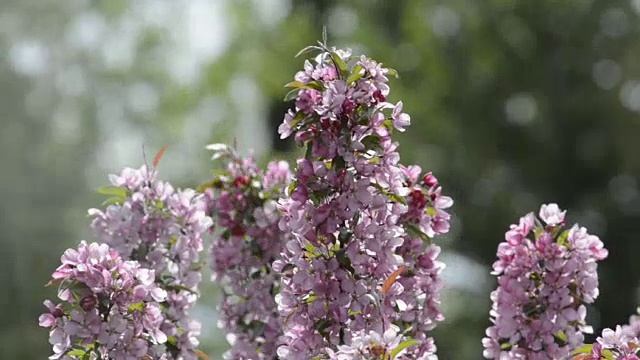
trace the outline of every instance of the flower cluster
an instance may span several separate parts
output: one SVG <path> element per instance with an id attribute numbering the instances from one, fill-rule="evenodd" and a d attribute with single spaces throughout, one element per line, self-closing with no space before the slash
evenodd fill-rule
<path id="1" fill-rule="evenodd" d="M 283 138 L 293 134 L 298 145 L 307 147 L 306 157 L 298 159 L 294 185 L 278 205 L 283 214 L 279 227 L 288 237 L 281 259 L 274 262 L 273 269 L 281 274 L 281 287 L 276 299 L 284 324 L 283 345 L 278 348 L 278 355 L 284 359 L 336 358 L 343 359 L 429 359 L 435 355 L 435 344 L 425 333 L 443 318 L 438 309 L 438 294 L 441 287 L 439 275 L 444 265 L 436 260 L 440 249 L 430 243 L 430 237 L 448 232 L 450 215 L 444 210 L 452 205 L 451 199 L 442 195 L 438 182 L 430 172 L 422 177 L 420 167 L 405 167 L 399 164 L 398 144 L 391 140 L 392 129 L 403 131 L 410 122 L 410 116 L 402 112 L 402 103 L 392 104 L 385 101 L 390 92 L 386 77 L 394 72 L 365 57 L 352 57 L 350 51 L 329 49 L 322 44 L 302 51 L 321 51 L 314 61 L 305 61 L 304 70 L 297 73 L 288 99 L 295 99 L 295 109 L 289 110 L 279 130 Z"/>
<path id="2" fill-rule="evenodd" d="M 206 214 L 206 203 L 203 196 L 190 189 L 176 190 L 168 183 L 157 180 L 155 171 L 150 171 L 144 166 L 139 169 L 124 169 L 120 175 L 111 175 L 110 180 L 113 186 L 100 189 L 102 193 L 115 196 L 107 201 L 111 204 L 104 210 L 92 209 L 88 212 L 93 218 L 92 229 L 101 240 L 120 253 L 123 258 L 138 261 L 143 266 L 155 271 L 155 283 L 167 292 L 166 306 L 163 310 L 164 318 L 161 328 L 168 336 L 165 352 L 174 359 L 196 359 L 195 349 L 198 344 L 197 336 L 200 331 L 200 324 L 189 316 L 189 311 L 197 299 L 198 295 L 197 291 L 201 276 L 200 254 L 203 249 L 203 235 L 211 228 L 212 221 Z"/>
<path id="3" fill-rule="evenodd" d="M 272 264 L 279 256 L 284 244 L 284 238 L 278 227 L 279 215 L 276 206 L 276 202 L 289 184 L 292 176 L 287 163 L 283 161 L 269 163 L 266 171 L 259 170 L 252 158 L 242 158 L 232 149 L 224 145 L 216 144 L 207 147 L 214 151 L 214 159 L 223 158 L 227 164 L 226 169 L 217 171 L 213 179 L 203 185 L 201 189 L 206 195 L 209 210 L 215 222 L 216 232 L 211 245 L 211 266 L 214 280 L 222 286 L 223 295 L 220 307 L 220 326 L 227 334 L 231 349 L 224 355 L 224 359 L 275 359 L 278 340 L 282 333 L 282 326 L 274 298 L 279 282 L 279 277 L 271 268 Z"/>
<path id="4" fill-rule="evenodd" d="M 623 360 L 640 360 L 640 339 L 637 338 L 640 334 L 640 318 L 637 314 L 630 316 L 629 325 L 617 326 L 616 330 L 608 329 L 603 329 L 601 337 L 598 337 L 596 343 L 585 345 L 575 350 L 572 357 L 573 360 L 598 360 L 602 359 Z M 640 313 L 640 308 L 638 308 L 636 313 Z"/>
<path id="5" fill-rule="evenodd" d="M 576 226 L 563 231 L 565 214 L 555 203 L 541 206 L 538 220 L 532 212 L 521 218 L 518 225 L 512 225 L 505 237 L 506 241 L 498 246 L 498 259 L 493 265 L 493 274 L 498 276 L 498 288 L 490 294 L 493 304 L 491 312 L 492 326 L 487 329 L 483 344 L 485 348 L 484 356 L 489 359 L 559 359 L 567 356 L 583 343 L 583 333 L 591 330 L 585 323 L 586 309 L 585 304 L 593 303 L 598 295 L 597 261 L 607 258 L 608 253 L 597 236 L 588 234 L 586 229 Z"/>
<path id="6" fill-rule="evenodd" d="M 188 314 L 198 298 L 205 233 L 213 233 L 209 259 L 214 281 L 223 287 L 219 322 L 232 348 L 223 355 L 227 360 L 437 360 L 435 343 L 429 334 L 443 318 L 439 302 L 444 264 L 438 260 L 441 249 L 431 239 L 449 231 L 451 198 L 443 195 L 439 180 L 430 172 L 402 164 L 392 132 L 405 130 L 411 122 L 401 103 L 389 103 L 388 77 L 396 72 L 364 56 L 352 56 L 351 51 L 328 48 L 325 42 L 303 49 L 300 54 L 318 52 L 295 76 L 285 100 L 295 101 L 278 130 L 282 138 L 293 136 L 299 146 L 307 148 L 292 174 L 286 161 L 270 162 L 265 170 L 224 144 L 207 145 L 226 166 L 196 190 L 177 190 L 156 178 L 155 170 L 129 168 L 109 177 L 112 185 L 99 190 L 109 196 L 105 209 L 89 209 L 93 230 L 103 243 L 82 243 L 64 253 L 50 283 L 59 285 L 59 304 L 46 299 L 47 312 L 39 317 L 40 326 L 49 328 L 54 359 L 194 360 L 205 355 L 196 350 L 201 325 Z M 491 293 L 490 325 L 482 342 L 486 359 L 553 360 L 640 360 L 640 315 L 632 316 L 628 325 L 604 330 L 595 343 L 584 345 L 584 333 L 592 331 L 586 322 L 586 307 L 598 297 L 597 262 L 609 256 L 600 239 L 577 225 L 565 228 L 565 213 L 555 204 L 547 204 L 510 227 L 498 248 L 492 274 L 498 277 L 498 288 Z M 154 157 L 154 169 L 165 150 Z"/>
<path id="7" fill-rule="evenodd" d="M 625 335 L 632 338 L 640 336 L 640 308 L 636 308 L 636 314 L 630 316 L 629 320 L 629 324 L 623 325 L 621 328 Z"/>
<path id="8" fill-rule="evenodd" d="M 167 342 L 167 335 L 162 327 L 164 316 L 161 309 L 167 296 L 166 292 L 154 284 L 155 271 L 142 267 L 135 261 L 125 261 L 114 251 L 105 244 L 87 243 L 82 240 L 77 249 L 68 249 L 61 258 L 62 263 L 52 275 L 52 283 L 60 283 L 58 298 L 64 302 L 57 305 L 48 300 L 44 302 L 49 311 L 39 317 L 40 326 L 51 328 L 49 341 L 53 346 L 54 354 L 49 359 L 140 359 L 154 354 L 153 347 Z"/>
<path id="9" fill-rule="evenodd" d="M 637 336 L 629 334 L 627 329 L 618 325 L 615 331 L 611 329 L 603 329 L 602 336 L 597 338 L 597 342 L 593 344 L 584 346 L 574 351 L 572 358 L 574 360 L 640 360 L 640 341 Z"/>

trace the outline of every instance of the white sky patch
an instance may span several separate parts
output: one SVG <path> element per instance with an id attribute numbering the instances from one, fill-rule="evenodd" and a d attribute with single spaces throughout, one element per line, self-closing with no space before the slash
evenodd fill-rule
<path id="1" fill-rule="evenodd" d="M 235 101 L 235 107 L 236 111 L 232 116 L 237 119 L 235 133 L 238 143 L 239 150 L 242 150 L 243 155 L 248 155 L 250 149 L 256 154 L 261 154 L 268 150 L 268 132 L 267 123 L 264 118 L 265 101 L 263 95 L 258 86 L 252 78 L 245 76 L 237 76 L 230 82 L 230 98 Z"/>
<path id="2" fill-rule="evenodd" d="M 12 44 L 9 50 L 9 57 L 12 68 L 19 74 L 29 76 L 38 76 L 44 74 L 49 68 L 50 62 L 49 49 L 42 43 L 36 40 L 25 40 Z"/>
<path id="3" fill-rule="evenodd" d="M 167 70 L 174 81 L 185 85 L 194 83 L 198 80 L 202 67 L 223 54 L 230 42 L 229 25 L 227 21 L 224 1 L 191 0 L 178 2 L 183 4 L 183 10 L 178 12 L 171 24 L 171 40 L 168 46 Z"/>
<path id="4" fill-rule="evenodd" d="M 79 49 L 90 50 L 95 50 L 99 47 L 108 29 L 108 25 L 104 17 L 96 11 L 91 10 L 78 14 L 67 28 L 65 37 L 67 42 L 72 46 Z"/>
<path id="5" fill-rule="evenodd" d="M 511 123 L 519 125 L 525 125 L 533 121 L 537 113 L 537 105 L 535 100 L 531 94 L 527 93 L 517 93 L 507 99 L 504 110 L 508 121 Z"/>
<path id="6" fill-rule="evenodd" d="M 271 29 L 273 28 L 283 21 L 290 13 L 292 5 L 290 0 L 253 0 L 252 2 L 258 18 L 264 28 Z"/>
<path id="7" fill-rule="evenodd" d="M 454 288 L 477 293 L 484 293 L 488 287 L 489 273 L 487 269 L 481 264 L 468 257 L 452 251 L 446 251 L 441 253 L 438 261 L 444 262 L 446 266 L 442 273 L 442 279 L 447 288 Z"/>
<path id="8" fill-rule="evenodd" d="M 444 6 L 437 6 L 431 15 L 430 20 L 433 31 L 435 35 L 441 38 L 449 38 L 457 35 L 461 27 L 459 14 L 451 8 Z"/>

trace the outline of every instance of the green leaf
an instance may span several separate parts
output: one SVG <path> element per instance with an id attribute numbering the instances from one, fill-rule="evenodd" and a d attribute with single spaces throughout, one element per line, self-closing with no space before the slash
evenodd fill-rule
<path id="1" fill-rule="evenodd" d="M 420 343 L 420 341 L 413 339 L 410 338 L 406 340 L 401 342 L 398 346 L 391 351 L 391 359 L 393 359 L 401 352 L 405 349 L 413 345 L 421 344 Z"/>
<path id="2" fill-rule="evenodd" d="M 252 255 L 257 256 L 255 257 L 262 258 L 264 255 L 264 251 L 262 247 L 257 243 L 255 242 L 251 242 L 249 245 L 249 249 Z"/>
<path id="3" fill-rule="evenodd" d="M 540 227 L 537 227 L 533 229 L 534 236 L 536 240 L 541 236 L 544 231 L 544 229 Z"/>
<path id="4" fill-rule="evenodd" d="M 286 194 L 289 195 L 290 195 L 296 190 L 297 186 L 297 182 L 295 181 L 294 181 L 288 186 Z"/>
<path id="5" fill-rule="evenodd" d="M 569 230 L 565 230 L 558 236 L 557 240 L 557 244 L 561 246 L 570 247 L 570 244 L 568 240 Z"/>
<path id="6" fill-rule="evenodd" d="M 288 83 L 284 86 L 288 88 L 301 89 L 310 89 L 319 91 L 323 91 L 324 90 L 324 86 L 321 82 L 317 81 L 310 81 L 306 83 L 305 83 L 298 81 L 295 81 Z"/>
<path id="7" fill-rule="evenodd" d="M 351 316 L 357 315 L 362 313 L 362 310 L 355 311 L 350 309 L 348 311 L 348 315 Z"/>
<path id="8" fill-rule="evenodd" d="M 343 78 L 347 76 L 348 72 L 346 63 L 342 60 L 338 54 L 332 51 L 329 52 L 329 53 L 332 60 L 339 71 Z"/>
<path id="9" fill-rule="evenodd" d="M 305 158 L 310 160 L 312 157 L 312 145 L 310 142 L 307 146 L 305 154 Z"/>
<path id="10" fill-rule="evenodd" d="M 300 89 L 296 88 L 288 92 L 285 96 L 283 101 L 286 102 L 296 99 L 298 95 L 298 93 Z"/>
<path id="11" fill-rule="evenodd" d="M 314 327 L 318 332 L 324 336 L 325 335 L 325 331 L 332 323 L 332 321 L 328 319 L 322 319 L 316 322 Z"/>
<path id="12" fill-rule="evenodd" d="M 297 311 L 298 310 L 294 311 L 293 311 L 285 317 L 284 322 L 283 324 L 286 325 L 291 318 Z"/>
<path id="13" fill-rule="evenodd" d="M 128 190 L 124 188 L 116 186 L 104 186 L 106 187 L 102 187 L 98 188 L 98 193 L 99 193 L 103 195 L 113 196 L 122 198 L 126 198 L 128 195 Z"/>
<path id="14" fill-rule="evenodd" d="M 349 85 L 357 81 L 363 77 L 364 75 L 364 69 L 360 64 L 356 64 L 358 65 L 355 65 L 351 72 L 351 74 L 348 78 L 347 81 L 347 85 Z"/>
<path id="15" fill-rule="evenodd" d="M 138 303 L 134 303 L 129 306 L 128 311 L 130 313 L 132 313 L 136 311 L 143 311 L 145 307 L 145 303 L 143 302 L 136 302 Z"/>
<path id="16" fill-rule="evenodd" d="M 192 294 L 197 294 L 197 292 L 192 290 L 185 286 L 181 285 L 168 285 L 166 286 L 167 290 L 182 291 L 186 291 Z"/>
<path id="17" fill-rule="evenodd" d="M 398 72 L 394 69 L 389 68 L 386 70 L 388 70 L 386 74 L 386 75 L 393 76 L 397 78 L 399 78 Z"/>
<path id="18" fill-rule="evenodd" d="M 376 183 L 371 183 L 372 186 L 379 190 L 382 194 L 387 196 L 390 199 L 395 202 L 400 203 L 406 205 L 407 203 L 405 198 L 396 194 L 390 193 L 387 189 Z"/>
<path id="19" fill-rule="evenodd" d="M 86 351 L 82 349 L 73 349 L 69 351 L 65 354 L 71 356 L 75 356 L 80 357 L 78 356 L 83 356 L 87 355 Z"/>
<path id="20" fill-rule="evenodd" d="M 591 353 L 592 352 L 593 344 L 588 344 L 580 347 L 572 352 L 572 355 L 585 354 Z"/>
<path id="21" fill-rule="evenodd" d="M 375 135 L 368 135 L 361 140 L 361 142 L 367 149 L 371 149 L 376 150 L 380 148 L 380 140 L 379 136 Z"/>
<path id="22" fill-rule="evenodd" d="M 420 238 L 429 245 L 431 242 L 431 240 L 427 234 L 426 234 L 416 226 L 413 224 L 407 224 L 406 223 L 405 228 L 410 235 L 414 237 L 418 237 Z"/>
<path id="23" fill-rule="evenodd" d="M 396 194 L 390 193 L 385 194 L 393 201 L 399 203 L 406 205 L 407 203 L 405 198 Z"/>
<path id="24" fill-rule="evenodd" d="M 311 45 L 312 46 L 308 46 L 300 50 L 295 56 L 296 57 L 298 57 L 302 55 L 316 51 L 318 51 L 322 50 L 321 48 L 317 46 Z"/>
<path id="25" fill-rule="evenodd" d="M 176 336 L 169 336 L 167 340 L 167 344 L 174 345 L 172 346 L 177 346 L 177 340 Z"/>
<path id="26" fill-rule="evenodd" d="M 105 207 L 113 205 L 121 205 L 124 203 L 125 199 L 121 197 L 113 197 L 109 198 L 102 203 L 102 206 Z"/>
<path id="27" fill-rule="evenodd" d="M 304 300 L 307 304 L 311 304 L 312 303 L 318 298 L 316 294 L 310 293 L 310 294 L 303 298 L 303 302 Z"/>
<path id="28" fill-rule="evenodd" d="M 302 111 L 299 111 L 293 118 L 291 121 L 290 126 L 292 129 L 298 126 L 300 123 L 301 122 L 309 117 L 310 116 L 305 115 Z"/>
<path id="29" fill-rule="evenodd" d="M 342 228 L 339 233 L 338 238 L 338 239 L 343 246 L 347 243 L 348 240 L 352 237 L 353 233 L 345 228 Z"/>
<path id="30" fill-rule="evenodd" d="M 601 352 L 605 360 L 614 360 L 616 359 L 612 351 L 608 349 L 605 349 Z"/>
<path id="31" fill-rule="evenodd" d="M 554 336 L 557 343 L 561 346 L 567 345 L 568 339 L 565 333 L 561 330 L 562 331 L 558 331 Z"/>
<path id="32" fill-rule="evenodd" d="M 88 288 L 85 284 L 74 280 L 64 280 L 59 283 L 58 289 L 58 293 L 60 293 L 66 290 L 69 290 L 74 296 L 74 297 L 78 296 L 78 293 L 84 293 Z"/>
<path id="33" fill-rule="evenodd" d="M 305 246 L 305 250 L 312 255 L 314 255 L 316 254 L 318 250 L 317 249 L 314 245 L 310 244 L 308 244 Z"/>
<path id="34" fill-rule="evenodd" d="M 332 162 L 332 167 L 338 170 L 343 169 L 346 167 L 346 163 L 343 157 L 341 156 L 337 156 Z"/>
<path id="35" fill-rule="evenodd" d="M 343 250 L 336 251 L 336 259 L 343 269 L 347 270 L 351 273 L 355 273 L 355 269 L 353 267 L 350 259 L 346 254 L 346 249 L 341 249 Z"/>
<path id="36" fill-rule="evenodd" d="M 217 178 L 230 175 L 229 171 L 226 169 L 215 169 L 211 171 L 212 176 L 215 178 Z"/>

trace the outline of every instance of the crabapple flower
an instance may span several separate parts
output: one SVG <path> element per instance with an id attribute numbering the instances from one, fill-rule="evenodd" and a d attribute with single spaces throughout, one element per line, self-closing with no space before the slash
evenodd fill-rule
<path id="1" fill-rule="evenodd" d="M 592 357 L 593 360 L 611 358 L 618 360 L 636 360 L 640 359 L 640 342 L 636 336 L 630 336 L 626 334 L 622 327 L 618 325 L 615 330 L 609 329 L 603 329 L 601 337 L 597 337 L 597 344 L 594 344 L 594 348 L 599 348 L 596 353 L 594 350 L 591 354 L 598 355 L 598 357 Z M 604 356 L 608 354 L 608 358 Z"/>
<path id="2" fill-rule="evenodd" d="M 452 204 L 451 198 L 444 196 L 436 178 L 430 173 L 421 178 L 421 169 L 416 166 L 405 167 L 399 163 L 398 144 L 390 138 L 394 129 L 401 131 L 409 124 L 409 115 L 402 112 L 402 102 L 395 105 L 385 102 L 389 94 L 388 77 L 393 71 L 366 57 L 353 57 L 350 52 L 327 48 L 323 45 L 314 48 L 321 53 L 312 61 L 308 61 L 288 86 L 293 88 L 288 98 L 295 99 L 295 108 L 288 111 L 279 130 L 283 138 L 293 135 L 298 145 L 307 147 L 306 157 L 298 159 L 294 182 L 278 205 L 282 215 L 279 223 L 280 229 L 287 237 L 281 258 L 274 262 L 273 269 L 281 275 L 280 290 L 276 298 L 285 333 L 276 354 L 283 359 L 371 358 L 363 354 L 387 353 L 399 343 L 408 344 L 401 354 L 395 354 L 394 359 L 429 359 L 436 355 L 434 342 L 427 334 L 443 317 L 439 309 L 440 273 L 445 265 L 437 260 L 440 248 L 430 242 L 430 237 L 448 232 L 450 216 L 446 211 Z M 391 328 L 397 329 L 392 341 L 387 337 Z M 370 340 L 379 345 L 371 348 Z"/>
<path id="3" fill-rule="evenodd" d="M 62 303 L 55 304 L 47 299 L 44 303 L 49 311 L 39 317 L 40 326 L 50 328 L 50 340 L 54 353 L 49 359 L 140 359 L 156 352 L 155 348 L 167 342 L 167 335 L 162 326 L 165 320 L 161 305 L 166 299 L 167 293 L 153 282 L 155 275 L 154 270 L 143 268 L 137 261 L 125 261 L 114 251 L 105 244 L 87 243 L 83 240 L 76 249 L 68 249 L 61 257 L 62 263 L 53 274 L 51 283 L 59 284 L 58 296 Z"/>
<path id="4" fill-rule="evenodd" d="M 390 358 L 392 351 L 396 349 L 400 344 L 402 337 L 398 335 L 399 330 L 396 326 L 392 326 L 381 335 L 374 331 L 364 334 L 356 334 L 352 339 L 351 345 L 342 345 L 338 346 L 338 351 L 332 358 L 343 360 L 364 360 L 373 358 L 378 359 Z"/>
<path id="5" fill-rule="evenodd" d="M 167 359 L 195 359 L 200 324 L 188 314 L 198 298 L 198 285 L 201 279 L 200 268 L 200 254 L 203 249 L 203 237 L 210 229 L 212 221 L 206 214 L 206 203 L 203 196 L 190 189 L 176 190 L 168 183 L 156 179 L 156 173 L 143 166 L 139 169 L 125 168 L 120 175 L 111 175 L 109 178 L 113 186 L 101 189 L 104 194 L 114 195 L 108 202 L 106 209 L 90 209 L 89 214 L 93 217 L 92 226 L 94 234 L 120 254 L 124 259 L 135 260 L 145 267 L 154 270 L 155 274 L 150 280 L 167 292 L 166 306 L 162 308 L 164 319 L 161 327 L 168 337 L 166 349 Z"/>
<path id="6" fill-rule="evenodd" d="M 636 360 L 640 359 L 640 341 L 637 336 L 640 332 L 640 323 L 638 315 L 632 315 L 628 325 L 618 326 L 613 330 L 608 328 L 603 330 L 601 336 L 597 338 L 595 343 L 583 346 L 575 351 L 571 359 L 576 360 L 597 360 L 604 359 L 627 360 Z M 640 312 L 639 308 L 636 312 Z"/>
<path id="7" fill-rule="evenodd" d="M 640 336 L 640 308 L 636 308 L 636 314 L 630 316 L 628 325 L 622 325 L 622 330 L 627 337 L 632 337 L 632 338 Z"/>
<path id="8" fill-rule="evenodd" d="M 543 204 L 539 212 L 539 217 L 548 225 L 552 226 L 564 224 L 564 220 L 566 211 L 561 211 L 557 204 L 553 203 L 551 204 Z"/>
<path id="9" fill-rule="evenodd" d="M 583 333 L 591 331 L 585 321 L 587 304 L 593 303 L 598 295 L 597 261 L 607 258 L 607 251 L 598 237 L 587 233 L 586 229 L 575 225 L 569 229 L 563 230 L 565 212 L 560 210 L 555 204 L 541 205 L 539 222 L 532 212 L 521 218 L 518 225 L 512 225 L 505 237 L 505 241 L 498 246 L 498 259 L 493 265 L 493 274 L 498 276 L 498 288 L 490 294 L 493 304 L 490 314 L 493 325 L 489 327 L 483 340 L 485 359 L 556 359 L 565 358 L 583 342 Z"/>
<path id="10" fill-rule="evenodd" d="M 202 186 L 200 190 L 206 194 L 207 206 L 215 222 L 216 232 L 212 241 L 210 253 L 213 280 L 222 286 L 222 299 L 219 308 L 220 319 L 219 325 L 226 333 L 231 349 L 224 354 L 224 359 L 275 359 L 279 339 L 282 334 L 282 325 L 274 298 L 280 276 L 271 269 L 272 264 L 278 257 L 284 245 L 284 237 L 278 227 L 279 215 L 276 202 L 291 181 L 291 174 L 288 163 L 281 161 L 268 163 L 266 171 L 259 170 L 252 158 L 241 158 L 233 149 L 219 145 L 211 145 L 215 159 L 223 159 L 226 163 L 226 170 L 218 170 L 212 180 Z"/>
<path id="11" fill-rule="evenodd" d="M 608 359 L 619 360 L 640 360 L 640 342 L 637 336 L 628 333 L 628 330 L 618 325 L 615 330 L 609 329 L 604 329 L 600 337 L 598 337 L 595 343 L 590 345 L 586 345 L 575 351 L 570 359 L 577 360 L 604 360 Z"/>

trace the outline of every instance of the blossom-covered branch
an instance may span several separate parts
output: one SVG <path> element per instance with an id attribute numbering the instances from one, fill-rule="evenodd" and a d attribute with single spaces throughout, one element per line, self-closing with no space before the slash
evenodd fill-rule
<path id="1" fill-rule="evenodd" d="M 493 265 L 493 274 L 498 276 L 498 288 L 490 294 L 493 302 L 491 313 L 492 326 L 486 330 L 487 337 L 482 341 L 485 348 L 484 356 L 489 359 L 524 359 L 541 360 L 566 358 L 574 350 L 582 345 L 585 332 L 592 331 L 585 321 L 587 304 L 593 303 L 598 295 L 597 261 L 605 259 L 608 253 L 597 236 L 588 234 L 586 229 L 576 225 L 564 231 L 565 214 L 555 203 L 541 206 L 538 220 L 532 212 L 521 218 L 518 225 L 512 225 L 505 237 L 506 241 L 498 246 L 498 259 Z"/>
<path id="2" fill-rule="evenodd" d="M 123 258 L 138 261 L 142 266 L 154 270 L 155 274 L 154 282 L 167 293 L 167 298 L 162 307 L 163 319 L 161 326 L 162 331 L 167 334 L 166 349 L 158 348 L 158 359 L 162 354 L 168 359 L 197 359 L 196 349 L 201 325 L 188 314 L 198 298 L 198 285 L 201 279 L 201 265 L 200 254 L 203 249 L 203 237 L 212 225 L 212 221 L 206 214 L 206 203 L 202 195 L 190 189 L 176 190 L 168 183 L 156 179 L 156 172 L 143 167 L 139 169 L 125 168 L 120 175 L 110 175 L 112 186 L 100 189 L 102 193 L 113 196 L 107 201 L 110 205 L 104 210 L 92 209 L 88 212 L 93 218 L 92 227 L 94 232 L 100 239 L 118 252 Z"/>
<path id="3" fill-rule="evenodd" d="M 583 346 L 574 352 L 573 360 L 640 360 L 640 341 L 637 336 L 630 334 L 627 329 L 618 325 L 615 330 L 606 328 L 602 332 L 602 336 L 597 338 L 597 341 L 593 344 Z"/>
<path id="4" fill-rule="evenodd" d="M 216 232 L 211 245 L 211 266 L 213 273 L 213 280 L 222 285 L 223 294 L 220 306 L 220 326 L 226 333 L 232 348 L 224 355 L 224 359 L 236 359 L 269 360 L 276 359 L 276 351 L 279 339 L 282 334 L 282 326 L 274 298 L 279 286 L 279 276 L 271 270 L 272 264 L 279 256 L 284 244 L 284 237 L 278 227 L 280 217 L 276 207 L 277 201 L 291 181 L 289 166 L 285 161 L 270 162 L 265 172 L 259 169 L 251 157 L 242 159 L 233 149 L 221 144 L 207 146 L 214 151 L 214 159 L 224 159 L 227 169 L 216 171 L 213 179 L 202 186 L 200 190 L 206 194 L 208 208 L 215 223 Z"/>
<path id="5" fill-rule="evenodd" d="M 448 231 L 450 215 L 444 210 L 453 204 L 451 199 L 442 195 L 437 180 L 430 172 L 422 178 L 418 167 L 404 167 L 399 164 L 398 144 L 391 140 L 392 129 L 403 131 L 410 123 L 410 117 L 402 111 L 402 103 L 392 104 L 385 101 L 390 92 L 386 77 L 394 72 L 365 57 L 352 57 L 350 51 L 330 49 L 323 44 L 302 51 L 319 51 L 313 62 L 308 61 L 289 86 L 293 89 L 286 99 L 295 99 L 295 109 L 289 110 L 279 130 L 283 138 L 294 135 L 297 143 L 307 148 L 306 156 L 298 160 L 294 186 L 280 204 L 283 216 L 279 227 L 289 237 L 282 258 L 274 263 L 274 269 L 282 274 L 281 291 L 276 297 L 286 333 L 277 354 L 283 359 L 337 358 L 342 359 L 428 359 L 435 355 L 435 345 L 425 332 L 432 329 L 442 316 L 438 309 L 439 275 L 444 265 L 436 260 L 440 249 L 429 242 L 431 237 Z"/>
<path id="6" fill-rule="evenodd" d="M 52 284 L 60 284 L 58 296 L 62 303 L 56 304 L 48 300 L 44 302 L 49 311 L 39 317 L 40 326 L 51 328 L 49 341 L 53 346 L 54 354 L 49 359 L 139 359 L 148 358 L 154 347 L 167 343 L 167 335 L 162 326 L 164 318 L 161 309 L 168 293 L 155 285 L 155 272 L 140 266 L 137 261 L 125 261 L 114 251 L 105 244 L 87 243 L 82 240 L 77 249 L 68 249 L 61 258 L 62 265 L 53 273 Z"/>

